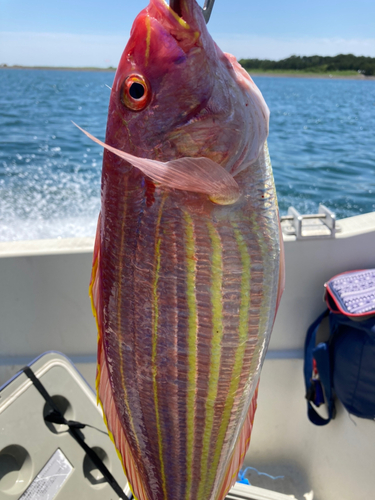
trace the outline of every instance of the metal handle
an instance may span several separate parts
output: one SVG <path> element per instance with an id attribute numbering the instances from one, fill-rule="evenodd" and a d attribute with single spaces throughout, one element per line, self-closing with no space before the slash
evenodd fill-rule
<path id="1" fill-rule="evenodd" d="M 310 214 L 302 215 L 293 207 L 289 207 L 287 216 L 281 216 L 280 221 L 285 223 L 290 222 L 290 224 L 281 225 L 284 233 L 284 234 L 295 235 L 297 240 L 305 239 L 328 238 L 334 238 L 337 230 L 335 214 L 322 204 L 319 204 L 319 214 Z"/>
<path id="2" fill-rule="evenodd" d="M 326 214 L 322 213 L 320 214 L 310 214 L 302 215 L 301 217 L 304 219 L 324 219 L 328 216 Z M 292 215 L 287 215 L 285 216 L 281 216 L 280 219 L 281 222 L 286 221 L 293 221 L 295 217 Z"/>

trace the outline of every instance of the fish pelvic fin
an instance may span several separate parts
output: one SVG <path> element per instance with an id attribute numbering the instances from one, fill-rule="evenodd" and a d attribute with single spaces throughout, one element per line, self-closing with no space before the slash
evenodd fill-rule
<path id="1" fill-rule="evenodd" d="M 138 500 L 149 500 L 135 464 L 131 449 L 124 433 L 113 398 L 108 366 L 103 345 L 102 312 L 101 286 L 100 273 L 100 245 L 101 223 L 101 214 L 99 216 L 94 248 L 92 274 L 89 289 L 89 295 L 91 299 L 92 309 L 96 322 L 98 334 L 97 373 L 96 379 L 97 401 L 101 406 L 103 413 L 103 418 L 107 428 L 109 436 L 115 446 L 118 455 L 121 462 L 131 490 L 134 497 Z"/>
<path id="2" fill-rule="evenodd" d="M 96 138 L 73 122 L 89 138 L 109 151 L 115 154 L 128 162 L 133 166 L 141 170 L 143 174 L 165 187 L 196 193 L 206 194 L 213 203 L 221 205 L 227 205 L 234 204 L 240 197 L 240 189 L 234 178 L 222 166 L 210 159 L 205 157 L 195 158 L 186 157 L 164 162 L 135 156 L 108 145 Z"/>
<path id="3" fill-rule="evenodd" d="M 249 409 L 242 428 L 239 435 L 234 449 L 232 455 L 225 472 L 220 486 L 217 493 L 215 500 L 223 500 L 226 496 L 231 487 L 235 484 L 240 470 L 244 461 L 248 449 L 250 444 L 251 433 L 252 431 L 256 408 L 257 408 L 257 400 L 259 381 L 250 404 Z"/>

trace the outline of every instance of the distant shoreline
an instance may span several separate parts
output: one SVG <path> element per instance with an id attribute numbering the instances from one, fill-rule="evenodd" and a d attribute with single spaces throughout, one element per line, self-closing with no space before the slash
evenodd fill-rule
<path id="1" fill-rule="evenodd" d="M 306 73 L 302 72 L 300 73 L 290 72 L 292 73 L 285 72 L 281 73 L 277 72 L 254 72 L 250 70 L 249 73 L 251 77 L 258 77 L 256 76 L 265 77 L 271 77 L 294 78 L 302 78 L 325 79 L 336 79 L 355 80 L 366 81 L 371 80 L 375 80 L 375 76 L 365 76 L 361 74 L 355 75 L 346 75 L 322 73 Z"/>
<path id="2" fill-rule="evenodd" d="M 265 72 L 249 70 L 249 74 L 253 77 L 270 77 L 293 78 L 303 78 L 326 79 L 334 79 L 357 80 L 366 81 L 371 80 L 375 80 L 375 76 L 365 76 L 362 74 L 347 75 L 343 70 L 343 74 L 341 76 L 340 72 L 328 73 L 323 73 L 295 72 L 297 71 L 289 72 L 269 71 Z M 115 72 L 117 68 L 109 67 L 110 68 L 88 67 L 62 67 L 40 66 L 24 66 L 18 65 L 10 66 L 0 65 L 0 69 L 8 69 L 13 70 L 17 69 L 26 70 L 40 70 L 63 71 L 99 72 Z"/>

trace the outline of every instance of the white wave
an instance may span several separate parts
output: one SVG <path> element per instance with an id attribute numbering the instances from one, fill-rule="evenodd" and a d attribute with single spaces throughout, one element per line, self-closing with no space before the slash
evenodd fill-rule
<path id="1" fill-rule="evenodd" d="M 0 241 L 17 241 L 80 237 L 94 237 L 96 231 L 97 217 L 91 217 L 80 216 L 74 217 L 59 218 L 47 220 L 39 219 L 26 219 L 15 218 L 11 220 L 1 222 L 0 229 Z"/>

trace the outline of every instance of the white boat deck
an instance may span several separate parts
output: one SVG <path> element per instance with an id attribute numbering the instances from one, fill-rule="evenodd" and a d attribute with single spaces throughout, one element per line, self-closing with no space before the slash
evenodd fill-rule
<path id="1" fill-rule="evenodd" d="M 250 479 L 255 486 L 274 487 L 301 500 L 369 500 L 375 497 L 375 422 L 350 416 L 338 405 L 337 418 L 326 427 L 316 427 L 307 420 L 302 370 L 304 337 L 308 326 L 325 308 L 322 298 L 324 282 L 336 274 L 349 270 L 375 267 L 375 212 L 338 221 L 339 231 L 334 239 L 298 240 L 293 236 L 285 236 L 286 272 L 286 286 L 261 377 L 258 406 L 250 450 L 244 463 L 272 476 L 284 476 L 284 479 L 272 479 L 254 471 Z M 10 378 L 21 367 L 43 352 L 56 349 L 70 357 L 87 380 L 94 386 L 96 349 L 96 329 L 88 296 L 93 242 L 92 238 L 67 239 L 0 243 L 0 311 L 1 323 L 0 346 L 0 385 Z"/>

